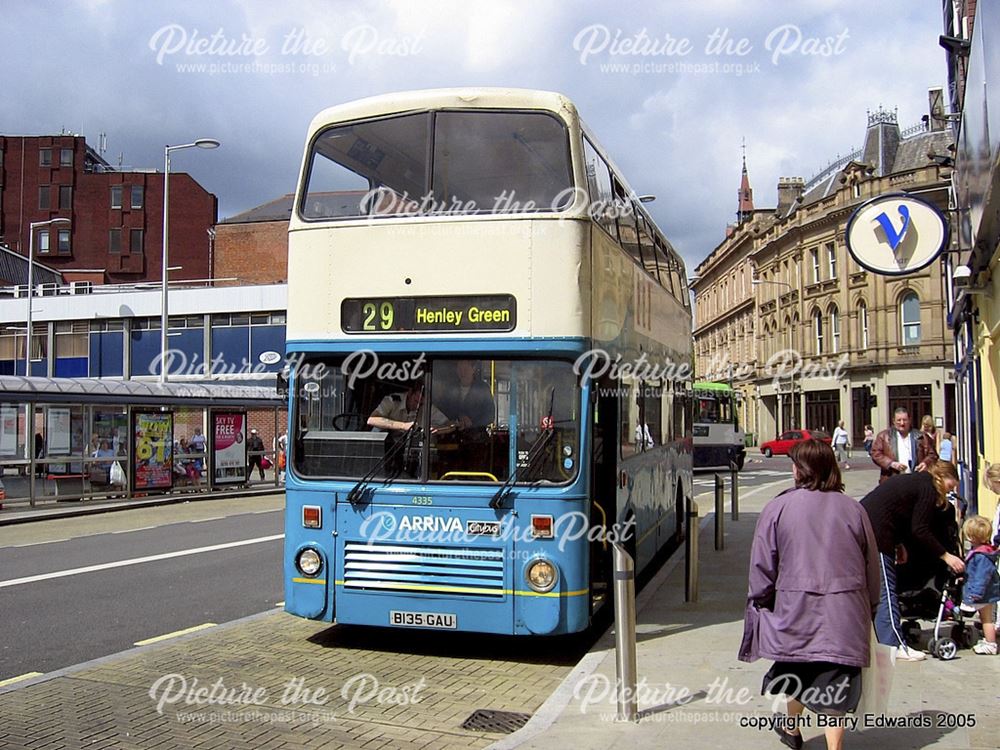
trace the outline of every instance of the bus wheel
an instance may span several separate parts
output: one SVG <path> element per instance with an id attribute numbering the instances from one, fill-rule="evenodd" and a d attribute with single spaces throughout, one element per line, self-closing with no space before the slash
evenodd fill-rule
<path id="1" fill-rule="evenodd" d="M 765 457 L 768 458 L 772 457 L 772 450 L 769 448 L 764 448 L 762 452 Z"/>

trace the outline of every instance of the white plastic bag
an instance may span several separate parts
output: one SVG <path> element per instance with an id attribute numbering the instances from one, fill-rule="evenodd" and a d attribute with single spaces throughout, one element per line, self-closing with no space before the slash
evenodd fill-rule
<path id="1" fill-rule="evenodd" d="M 124 487 L 126 483 L 126 476 L 121 464 L 117 461 L 115 461 L 110 468 L 109 476 L 109 480 L 112 485 L 119 487 Z"/>
<path id="2" fill-rule="evenodd" d="M 894 673 L 896 648 L 878 643 L 875 637 L 874 628 L 870 633 L 870 657 L 869 666 L 862 669 L 862 694 L 856 713 L 860 715 L 864 714 L 883 715 L 887 713 Z"/>

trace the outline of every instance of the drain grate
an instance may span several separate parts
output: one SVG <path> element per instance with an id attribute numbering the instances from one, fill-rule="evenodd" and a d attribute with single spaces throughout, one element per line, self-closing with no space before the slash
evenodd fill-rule
<path id="1" fill-rule="evenodd" d="M 531 717 L 530 714 L 484 709 L 477 709 L 461 725 L 463 729 L 491 732 L 511 733 L 523 727 Z"/>

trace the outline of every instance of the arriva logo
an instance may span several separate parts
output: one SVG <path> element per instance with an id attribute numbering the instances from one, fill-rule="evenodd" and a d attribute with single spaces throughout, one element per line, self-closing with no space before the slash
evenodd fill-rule
<path id="1" fill-rule="evenodd" d="M 434 516 L 403 516 L 400 520 L 399 531 L 424 532 L 437 532 L 448 533 L 453 532 L 462 533 L 464 529 L 459 518 L 455 517 L 446 518 Z"/>

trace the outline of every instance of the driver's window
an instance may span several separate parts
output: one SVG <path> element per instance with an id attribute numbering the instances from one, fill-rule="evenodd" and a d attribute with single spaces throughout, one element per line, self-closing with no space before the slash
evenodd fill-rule
<path id="1" fill-rule="evenodd" d="M 507 478 L 510 463 L 509 430 L 511 363 L 496 359 L 436 359 L 431 368 L 432 431 L 430 437 L 429 479 L 500 482 Z M 435 426 L 433 422 L 435 418 L 443 424 Z"/>

